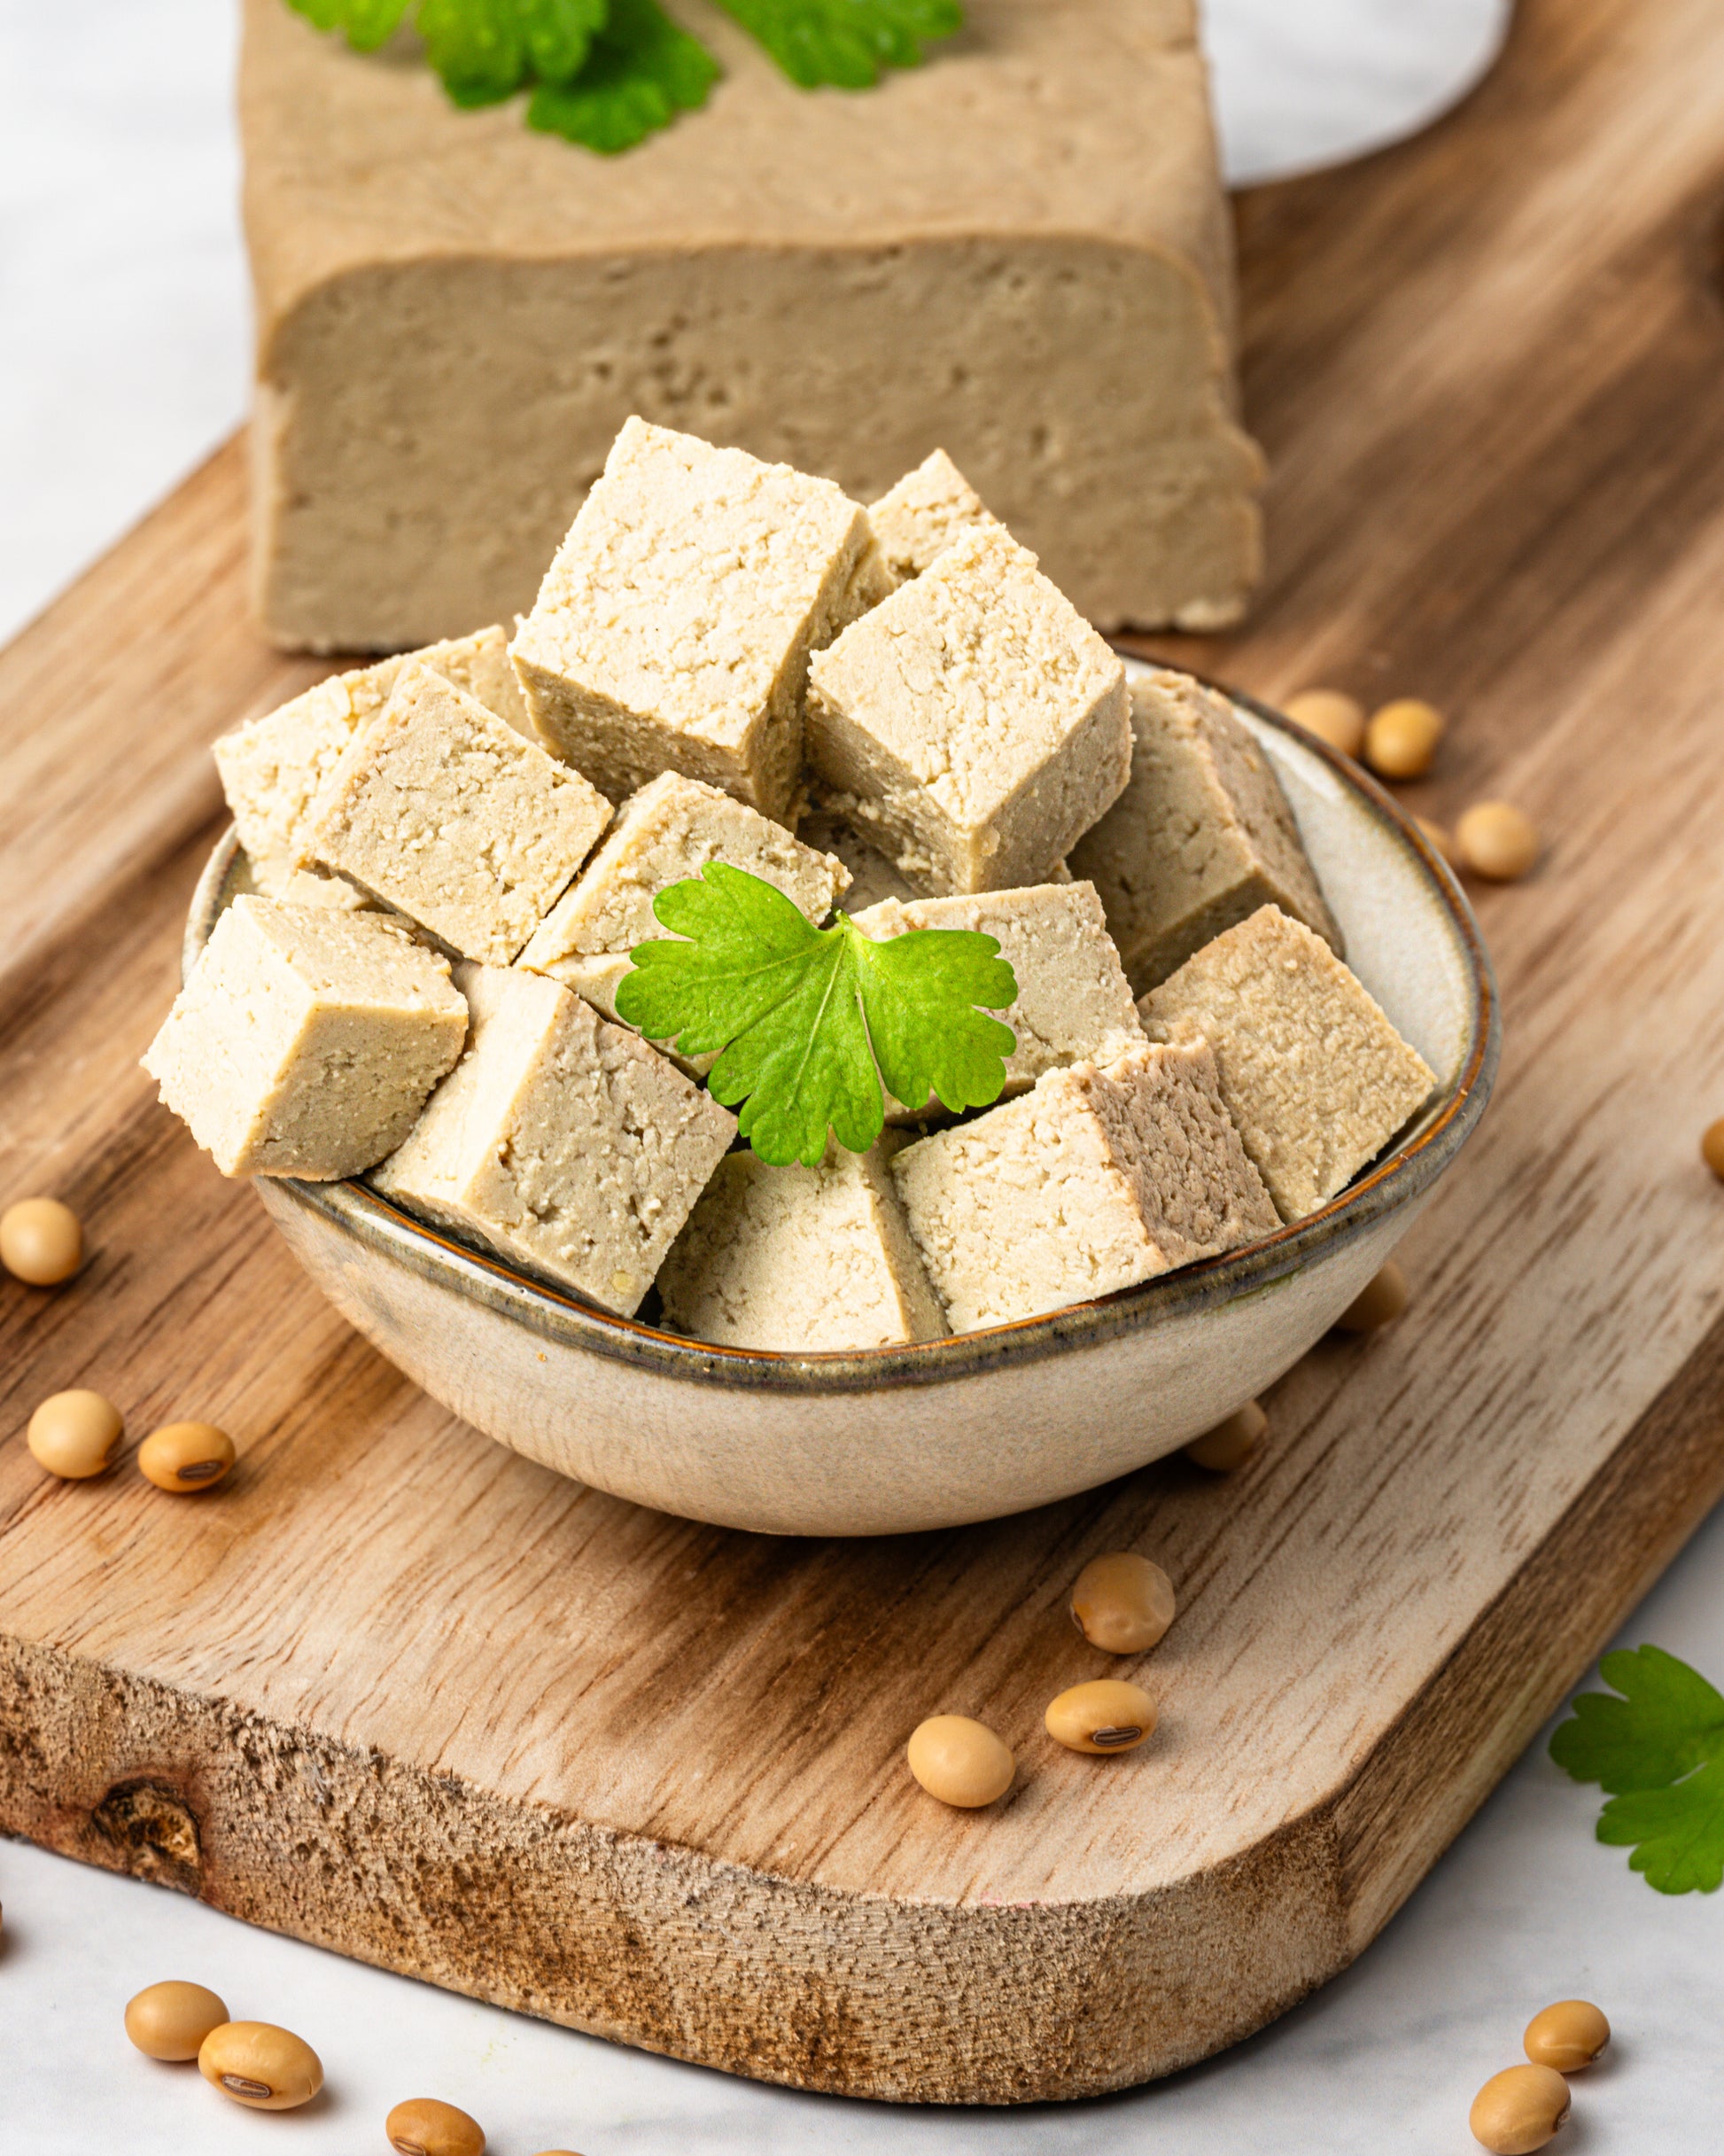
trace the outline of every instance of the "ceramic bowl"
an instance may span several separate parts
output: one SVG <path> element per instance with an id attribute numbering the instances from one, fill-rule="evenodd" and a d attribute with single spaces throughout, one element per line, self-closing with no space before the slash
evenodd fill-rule
<path id="1" fill-rule="evenodd" d="M 413 1219 L 360 1184 L 258 1179 L 256 1191 L 298 1258 L 343 1316 L 415 1382 L 478 1429 L 551 1469 L 647 1506 L 727 1526 L 779 1534 L 869 1535 L 943 1528 L 1029 1508 L 1102 1483 L 1176 1450 L 1267 1388 L 1316 1343 L 1389 1256 L 1480 1117 L 1495 1070 L 1500 1027 L 1492 974 L 1474 919 L 1454 878 L 1416 828 L 1361 770 L 1264 706 L 1233 699 L 1279 773 L 1357 973 L 1441 1080 L 1421 1116 L 1347 1189 L 1319 1211 L 1241 1249 L 1057 1313 L 914 1347 L 811 1355 L 720 1349 L 599 1312 Z M 243 876 L 245 862 L 231 832 L 213 855 L 198 888 L 185 941 L 188 967 Z"/>

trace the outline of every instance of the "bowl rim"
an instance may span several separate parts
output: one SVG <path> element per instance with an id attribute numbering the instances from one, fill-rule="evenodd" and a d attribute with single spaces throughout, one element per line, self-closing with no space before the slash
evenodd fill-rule
<path id="1" fill-rule="evenodd" d="M 1492 1091 L 1501 1052 L 1500 1002 L 1494 971 L 1474 915 L 1453 872 L 1417 824 L 1361 767 L 1258 697 L 1195 676 L 1316 757 L 1415 860 L 1465 960 L 1469 989 L 1466 1036 L 1457 1070 L 1416 1129 L 1321 1209 L 1246 1246 L 1056 1312 L 921 1343 L 869 1349 L 803 1352 L 727 1347 L 693 1340 L 637 1319 L 615 1317 L 411 1217 L 357 1179 L 325 1183 L 270 1177 L 273 1191 L 421 1278 L 457 1289 L 543 1338 L 680 1382 L 742 1391 L 822 1395 L 935 1385 L 1099 1344 L 1271 1288 L 1321 1249 L 1347 1245 L 1433 1186 L 1478 1124 Z M 189 975 L 223 905 L 240 842 L 229 824 L 206 862 L 193 898 L 182 953 Z M 1123 647 L 1121 654 L 1138 665 L 1157 664 Z"/>

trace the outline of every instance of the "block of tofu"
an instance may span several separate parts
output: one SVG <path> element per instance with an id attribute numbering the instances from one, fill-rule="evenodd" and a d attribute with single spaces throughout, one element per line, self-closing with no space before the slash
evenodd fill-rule
<path id="1" fill-rule="evenodd" d="M 721 1345 L 815 1353 L 897 1345 L 943 1337 L 948 1328 L 905 1225 L 888 1164 L 895 1142 L 890 1133 L 864 1156 L 833 1148 L 820 1167 L 767 1165 L 750 1152 L 732 1153 L 720 1164 L 657 1277 L 668 1324 L 680 1332 Z"/>
<path id="2" fill-rule="evenodd" d="M 1134 745 L 1130 782 L 1118 803 L 1073 849 L 1074 872 L 1094 882 L 1134 989 L 1139 996 L 1164 979 L 1200 947 L 1268 902 L 1304 922 L 1344 956 L 1343 940 L 1305 853 L 1295 818 L 1269 757 L 1225 698 L 1184 673 L 1161 670 L 1130 683 Z"/>
<path id="3" fill-rule="evenodd" d="M 783 816 L 796 793 L 802 758 L 802 707 L 810 655 L 890 588 L 864 511 L 832 483 L 632 417 L 623 428 L 510 647 L 532 722 L 545 744 L 617 799 L 667 768 L 705 782 L 773 816 Z"/>
<path id="4" fill-rule="evenodd" d="M 591 1007 L 546 977 L 519 969 L 461 964 L 454 976 L 472 1014 L 466 1049 L 403 1144 L 372 1176 L 375 1187 L 403 1205 L 531 1272 L 567 1287 L 615 1315 L 632 1316 L 735 1132 L 735 1119 L 633 1032 L 604 1022 Z"/>
<path id="5" fill-rule="evenodd" d="M 924 572 L 939 554 L 970 530 L 999 525 L 944 450 L 936 449 L 868 508 L 869 521 L 882 557 L 896 583 L 910 580 Z"/>
<path id="6" fill-rule="evenodd" d="M 474 699 L 422 665 L 405 667 L 382 712 L 354 736 L 310 813 L 307 843 L 317 864 L 339 874 L 425 928 L 460 956 L 506 964 L 516 955 L 567 886 L 610 820 L 610 804 L 585 778 L 515 732 Z"/>
<path id="7" fill-rule="evenodd" d="M 227 1176 L 270 1175 L 326 1180 L 354 1176 L 393 1150 L 414 1124 L 428 1095 L 460 1056 L 468 1023 L 466 1003 L 452 984 L 448 963 L 383 915 L 290 906 L 257 896 L 240 896 L 219 918 L 205 952 L 142 1061 L 169 1106 Z"/>
<path id="8" fill-rule="evenodd" d="M 719 860 L 770 883 L 819 926 L 851 880 L 842 861 L 798 841 L 788 829 L 705 783 L 665 772 L 625 802 L 591 861 L 535 931 L 517 962 L 579 987 L 562 969 L 570 962 L 626 953 L 638 944 L 668 936 L 651 911 L 656 895 L 671 883 L 697 876 L 706 863 Z"/>
<path id="9" fill-rule="evenodd" d="M 972 896 L 881 902 L 854 915 L 857 928 L 881 939 L 917 930 L 969 930 L 995 937 L 1018 982 L 1018 1000 L 1000 1016 L 1017 1035 L 1017 1046 L 1006 1061 L 1006 1095 L 1026 1091 L 1045 1071 L 1080 1062 L 1110 1064 L 1145 1039 L 1133 1000 L 1092 884 L 1078 880 Z"/>
<path id="10" fill-rule="evenodd" d="M 1109 1293 L 1275 1231 L 1281 1223 L 1221 1101 L 1213 1056 L 1200 1042 L 1188 1047 L 1141 1044 L 1103 1069 L 1086 1062 L 1045 1073 L 1029 1094 L 958 1126 L 918 1140 L 894 1158 L 893 1173 L 914 1241 L 954 1333 L 1029 1318 Z"/>
<path id="11" fill-rule="evenodd" d="M 1123 664 L 1037 567 L 1036 559 L 999 528 L 972 530 L 812 660 L 807 711 L 807 757 L 843 813 L 924 896 L 1008 889 L 1044 881 L 1126 788 L 1133 747 Z"/>
<path id="12" fill-rule="evenodd" d="M 875 500 L 938 443 L 1083 612 L 1099 626 L 1214 627 L 1237 618 L 1258 569 L 1260 458 L 1237 421 L 1231 236 L 1191 0 L 967 0 L 967 31 L 861 97 L 798 90 L 719 9 L 701 4 L 687 19 L 726 69 L 709 104 L 619 158 L 594 157 L 523 126 L 520 102 L 457 113 L 427 69 L 398 53 L 357 54 L 276 0 L 245 0 L 240 104 L 257 330 L 256 603 L 277 642 L 322 650 L 401 650 L 524 610 L 630 413 L 832 478 L 858 502 Z"/>
<path id="13" fill-rule="evenodd" d="M 1223 1097 L 1284 1221 L 1298 1220 L 1335 1196 L 1420 1108 L 1435 1083 L 1434 1072 L 1399 1033 L 1358 979 L 1309 929 L 1268 904 L 1205 946 L 1138 1004 L 1140 1017 L 1152 1041 L 1208 1041 L 1215 1057 Z"/>
<path id="14" fill-rule="evenodd" d="M 293 900 L 288 883 L 305 859 L 310 808 L 360 728 L 380 713 L 406 665 L 416 661 L 460 688 L 520 733 L 532 733 L 501 627 L 492 628 L 330 678 L 304 694 L 218 738 L 214 751 L 223 789 L 260 891 Z"/>

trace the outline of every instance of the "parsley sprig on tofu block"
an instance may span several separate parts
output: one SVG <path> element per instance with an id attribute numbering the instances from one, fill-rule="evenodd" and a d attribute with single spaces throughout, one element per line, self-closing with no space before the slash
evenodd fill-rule
<path id="1" fill-rule="evenodd" d="M 918 930 L 875 943 L 840 912 L 827 928 L 816 929 L 785 895 L 758 877 L 717 861 L 657 893 L 653 913 L 672 937 L 636 946 L 617 995 L 617 1014 L 651 1039 L 672 1041 L 687 1057 L 720 1052 L 707 1081 L 714 1098 L 740 1110 L 739 1128 L 756 1153 L 770 1164 L 819 1164 L 830 1132 L 846 1150 L 866 1153 L 884 1127 L 881 1083 L 904 1105 L 919 1109 L 933 1094 L 951 1111 L 990 1105 L 999 1098 L 1015 1034 L 989 1012 L 1008 1008 L 1017 999 L 1016 980 L 994 937 L 970 930 Z"/>

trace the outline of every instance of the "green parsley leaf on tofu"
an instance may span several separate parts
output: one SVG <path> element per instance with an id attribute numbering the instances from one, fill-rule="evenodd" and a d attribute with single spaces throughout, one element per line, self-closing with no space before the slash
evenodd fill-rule
<path id="1" fill-rule="evenodd" d="M 688 1057 L 720 1052 L 707 1081 L 714 1098 L 740 1109 L 739 1130 L 765 1162 L 819 1164 L 830 1132 L 845 1149 L 862 1154 L 878 1139 L 885 1120 L 881 1080 L 905 1106 L 920 1109 L 933 1094 L 951 1111 L 990 1105 L 1000 1096 L 1014 1034 L 990 1013 L 1016 1001 L 1016 981 L 994 938 L 971 930 L 920 930 L 874 943 L 839 913 L 829 928 L 817 929 L 773 886 L 726 863 L 708 862 L 698 877 L 668 885 L 654 901 L 655 916 L 676 938 L 636 946 L 617 991 L 617 1013 L 650 1039 L 672 1041 Z"/>
<path id="2" fill-rule="evenodd" d="M 607 0 L 420 0 L 415 24 L 424 42 L 427 58 L 455 105 L 469 109 L 508 99 L 532 78 L 553 83 L 567 82 L 583 68 L 594 37 L 608 17 Z"/>
<path id="3" fill-rule="evenodd" d="M 922 61 L 922 43 L 951 35 L 963 26 L 960 0 L 719 0 L 719 4 L 760 43 L 782 71 L 801 87 L 868 88 L 889 68 L 914 66 Z"/>
<path id="4" fill-rule="evenodd" d="M 1724 1882 L 1724 1696 L 1688 1665 L 1654 1646 L 1604 1656 L 1599 1674 L 1616 1694 L 1584 1693 L 1573 1701 L 1572 1716 L 1554 1733 L 1549 1748 L 1554 1761 L 1578 1781 L 1597 1783 L 1611 1796 L 1600 1815 L 1596 1834 L 1604 1844 L 1631 1847 L 1630 1865 L 1662 1893 L 1713 1892 Z"/>
<path id="5" fill-rule="evenodd" d="M 379 47 L 399 28 L 410 0 L 289 0 L 289 4 L 321 31 L 340 30 L 355 51 L 370 51 Z"/>
<path id="6" fill-rule="evenodd" d="M 605 153 L 620 153 L 670 123 L 679 112 L 700 107 L 720 73 L 718 63 L 700 43 L 672 22 L 652 0 L 610 0 L 608 22 L 594 37 L 584 67 L 574 81 L 542 83 L 532 94 L 527 108 L 528 125 Z"/>

